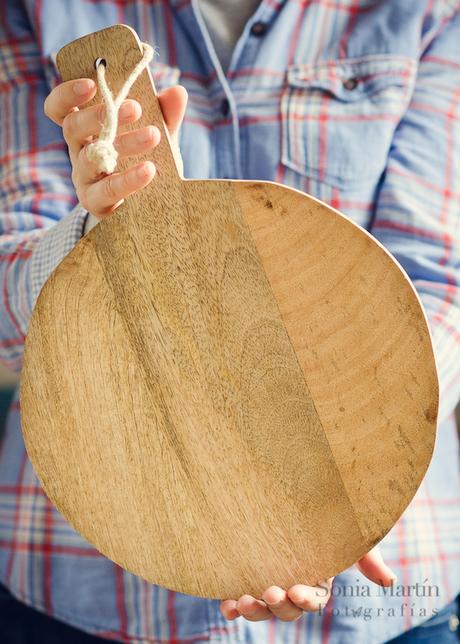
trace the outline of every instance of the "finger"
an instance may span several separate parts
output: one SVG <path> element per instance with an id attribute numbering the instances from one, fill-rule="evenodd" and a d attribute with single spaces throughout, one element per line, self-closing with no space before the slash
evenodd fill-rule
<path id="1" fill-rule="evenodd" d="M 49 118 L 59 125 L 62 125 L 63 119 L 76 108 L 93 98 L 96 92 L 96 85 L 92 79 L 78 79 L 61 83 L 50 92 L 46 98 L 44 104 L 44 112 Z"/>
<path id="2" fill-rule="evenodd" d="M 263 601 L 255 599 L 255 598 L 249 595 L 244 595 L 238 599 L 236 607 L 240 614 L 246 619 L 250 621 L 258 621 L 268 619 L 272 616 L 271 612 Z"/>
<path id="3" fill-rule="evenodd" d="M 378 547 L 376 545 L 372 550 L 359 560 L 356 565 L 361 572 L 370 580 L 382 586 L 390 586 L 395 583 L 397 578 L 395 574 L 385 563 Z"/>
<path id="4" fill-rule="evenodd" d="M 120 158 L 122 158 L 143 153 L 156 146 L 159 142 L 161 137 L 159 129 L 155 126 L 150 125 L 143 128 L 125 133 L 120 135 L 115 139 L 114 144 Z"/>
<path id="5" fill-rule="evenodd" d="M 118 152 L 119 158 L 127 157 L 144 153 L 152 149 L 158 145 L 160 138 L 160 132 L 158 128 L 154 126 L 147 126 L 138 130 L 132 131 L 119 135 L 114 141 L 114 146 Z M 79 153 L 77 158 L 74 162 L 74 182 L 78 176 L 78 185 L 86 186 L 101 178 L 101 174 L 93 161 L 88 158 L 87 151 L 87 145 Z"/>
<path id="6" fill-rule="evenodd" d="M 287 592 L 289 597 L 293 603 L 304 611 L 313 612 L 320 610 L 325 606 L 330 597 L 333 579 L 332 577 L 317 586 L 310 586 L 298 584 L 291 587 Z"/>
<path id="7" fill-rule="evenodd" d="M 289 598 L 286 590 L 276 586 L 271 586 L 263 593 L 262 598 L 272 613 L 279 618 L 285 621 L 293 621 L 302 616 L 303 610 L 294 604 Z"/>
<path id="8" fill-rule="evenodd" d="M 231 620 L 241 616 L 239 612 L 236 607 L 238 601 L 234 600 L 225 600 L 221 602 L 220 607 L 222 614 L 226 619 Z"/>
<path id="9" fill-rule="evenodd" d="M 67 143 L 72 160 L 79 152 L 82 146 L 93 136 L 99 134 L 104 120 L 106 108 L 102 103 L 83 110 L 79 110 L 72 112 L 65 117 L 62 124 L 64 137 Z M 121 106 L 118 115 L 118 123 L 121 125 L 134 122 L 138 120 L 142 113 L 142 109 L 140 105 L 137 101 L 130 99 L 126 99 Z"/>
<path id="10" fill-rule="evenodd" d="M 163 90 L 159 96 L 159 100 L 165 122 L 169 133 L 172 138 L 177 138 L 177 134 L 184 117 L 186 107 L 188 98 L 187 90 L 181 85 L 180 85 Z"/>
<path id="11" fill-rule="evenodd" d="M 92 184 L 80 194 L 77 192 L 79 200 L 82 206 L 95 216 L 99 218 L 103 218 L 112 211 L 113 207 L 128 196 L 146 186 L 153 178 L 155 174 L 155 165 L 150 161 L 146 161 L 119 173 L 114 173 Z"/>
<path id="12" fill-rule="evenodd" d="M 166 89 L 160 94 L 159 98 L 160 104 L 171 141 L 173 154 L 180 176 L 183 177 L 184 171 L 184 166 L 179 147 L 179 129 L 184 117 L 188 96 L 186 89 L 182 86 L 178 86 Z"/>

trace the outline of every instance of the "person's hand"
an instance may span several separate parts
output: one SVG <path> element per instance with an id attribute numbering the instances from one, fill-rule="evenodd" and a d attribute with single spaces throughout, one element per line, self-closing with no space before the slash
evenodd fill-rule
<path id="1" fill-rule="evenodd" d="M 263 594 L 261 600 L 249 595 L 243 595 L 238 600 L 228 599 L 221 602 L 220 609 L 225 619 L 232 620 L 241 616 L 250 621 L 257 621 L 270 619 L 274 615 L 283 621 L 294 621 L 301 617 L 304 611 L 311 612 L 323 609 L 330 597 L 331 593 L 333 578 L 331 578 L 315 587 L 297 584 L 286 590 L 276 586 L 270 586 Z M 389 567 L 385 564 L 378 548 L 374 547 L 371 551 L 356 563 L 359 570 L 368 578 L 375 583 L 384 586 L 390 586 L 395 582 L 396 577 Z"/>
<path id="2" fill-rule="evenodd" d="M 53 121 L 63 127 L 63 136 L 68 146 L 72 169 L 72 178 L 80 204 L 90 213 L 99 219 L 103 219 L 117 208 L 126 197 L 148 185 L 155 175 L 155 165 L 150 161 L 139 163 L 121 172 L 115 172 L 109 175 L 99 173 L 94 163 L 87 158 L 86 151 L 87 144 L 99 134 L 105 114 L 105 108 L 102 103 L 80 110 L 79 108 L 94 97 L 96 90 L 96 84 L 90 79 L 79 79 L 62 83 L 52 90 L 45 100 L 44 107 L 45 114 Z M 178 86 L 164 90 L 159 97 L 164 118 L 173 142 L 175 157 L 180 162 L 180 155 L 177 142 L 179 128 L 182 122 L 187 101 L 187 93 L 184 87 Z M 159 144 L 160 132 L 157 127 L 150 125 L 145 127 L 118 135 L 114 143 L 120 158 L 145 153 Z M 143 110 L 136 100 L 126 99 L 121 106 L 119 113 L 119 125 L 135 123 L 140 117 Z"/>

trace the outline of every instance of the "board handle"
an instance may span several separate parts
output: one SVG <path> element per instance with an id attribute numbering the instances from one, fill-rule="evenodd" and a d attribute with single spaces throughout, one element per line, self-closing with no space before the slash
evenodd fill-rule
<path id="1" fill-rule="evenodd" d="M 126 25 L 118 24 L 108 28 L 89 34 L 66 45 L 58 52 L 56 62 L 63 81 L 89 77 L 97 83 L 96 60 L 103 58 L 106 63 L 106 79 L 112 94 L 116 95 L 135 66 L 141 60 L 143 53 L 142 44 L 134 30 Z M 142 107 L 142 116 L 130 129 L 136 129 L 150 124 L 158 127 L 161 134 L 160 142 L 153 151 L 138 156 L 136 161 L 151 160 L 155 163 L 157 171 L 153 184 L 164 190 L 164 183 L 181 181 L 182 175 L 174 154 L 171 141 L 148 65 L 141 73 L 129 92 L 129 97 L 138 101 Z M 128 159 L 119 159 L 116 170 L 123 170 L 133 164 L 133 158 Z M 95 97 L 85 107 L 102 102 L 99 88 Z"/>

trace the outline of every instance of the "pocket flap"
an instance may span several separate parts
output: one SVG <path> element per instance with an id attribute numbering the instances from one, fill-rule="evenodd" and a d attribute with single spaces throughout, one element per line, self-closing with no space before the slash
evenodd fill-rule
<path id="1" fill-rule="evenodd" d="M 292 87 L 307 89 L 317 89 L 330 93 L 337 99 L 347 102 L 360 101 L 364 96 L 368 97 L 391 86 L 403 87 L 407 89 L 415 75 L 414 73 L 415 61 L 405 57 L 400 57 L 380 55 L 381 56 L 369 56 L 364 58 L 327 61 L 320 63 L 291 65 L 288 69 L 287 78 L 288 84 Z"/>
<path id="2" fill-rule="evenodd" d="M 377 181 L 385 168 L 393 134 L 409 103 L 415 82 L 417 65 L 415 60 L 407 57 L 383 54 L 385 55 L 370 55 L 358 58 L 291 65 L 287 71 L 287 83 L 281 101 L 281 161 L 283 165 L 307 177 L 341 188 L 364 181 Z"/>

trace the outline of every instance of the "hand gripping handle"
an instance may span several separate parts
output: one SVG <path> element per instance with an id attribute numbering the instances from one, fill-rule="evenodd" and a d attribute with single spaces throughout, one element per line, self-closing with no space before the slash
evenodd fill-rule
<path id="1" fill-rule="evenodd" d="M 106 65 L 106 78 L 113 95 L 117 94 L 129 75 L 143 55 L 142 45 L 135 31 L 129 26 L 118 24 L 80 38 L 64 46 L 57 54 L 57 65 L 63 81 L 81 78 L 90 78 L 97 82 L 95 61 L 104 58 Z M 141 73 L 129 92 L 129 97 L 135 99 L 142 105 L 143 114 L 133 127 L 137 128 L 151 124 L 160 128 L 161 140 L 154 150 L 139 156 L 136 162 L 149 159 L 155 163 L 157 171 L 154 181 L 158 187 L 181 180 L 181 174 L 175 159 L 170 138 L 150 72 L 147 66 Z M 119 159 L 117 169 L 122 170 L 134 163 L 132 159 Z M 85 107 L 102 102 L 99 90 L 93 100 L 87 103 Z"/>

